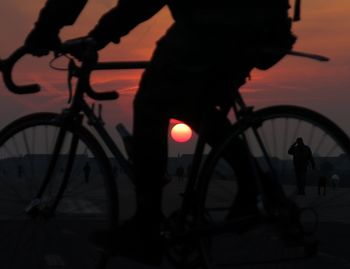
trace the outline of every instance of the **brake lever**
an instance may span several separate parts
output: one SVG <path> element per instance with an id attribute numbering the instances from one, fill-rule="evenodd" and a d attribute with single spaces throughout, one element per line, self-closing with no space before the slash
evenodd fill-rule
<path id="1" fill-rule="evenodd" d="M 72 79 L 77 76 L 78 69 L 76 64 L 75 63 L 73 59 L 70 59 L 68 66 L 68 74 L 67 78 L 68 82 L 68 87 L 69 93 L 68 104 L 71 103 L 73 94 Z"/>

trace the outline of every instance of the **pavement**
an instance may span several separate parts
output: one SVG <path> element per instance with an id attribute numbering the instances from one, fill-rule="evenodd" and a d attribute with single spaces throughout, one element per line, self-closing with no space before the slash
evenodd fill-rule
<path id="1" fill-rule="evenodd" d="M 215 265 L 207 269 L 221 269 L 232 268 L 253 269 L 257 268 L 280 269 L 298 268 L 303 269 L 341 269 L 350 268 L 350 188 L 328 189 L 325 196 L 319 195 L 316 187 L 307 187 L 305 196 L 294 195 L 295 187 L 286 185 L 285 191 L 292 196 L 301 207 L 313 207 L 317 213 L 318 223 L 316 235 L 320 242 L 318 254 L 314 256 L 301 259 L 302 248 L 287 248 L 274 233 L 269 225 L 261 225 L 244 234 L 216 237 L 210 242 L 211 256 L 216 259 Z M 43 226 L 46 231 L 44 237 L 40 237 L 41 230 L 32 224 L 19 224 L 14 221 L 1 226 L 3 230 L 0 239 L 0 269 L 97 269 L 89 263 L 97 254 L 89 245 L 86 235 L 98 225 L 97 221 L 86 221 L 72 222 L 68 224 L 63 221 L 56 223 L 56 227 Z M 135 195 L 132 184 L 123 178 L 118 180 L 121 205 L 121 219 L 127 219 L 135 213 Z M 175 179 L 164 189 L 164 212 L 169 213 L 179 206 L 185 183 Z M 79 199 L 66 201 L 65 209 L 69 212 L 99 212 L 100 208 L 93 200 L 87 201 L 83 196 Z M 121 257 L 111 257 L 106 269 L 118 268 L 127 269 L 152 269 L 157 267 L 146 266 Z M 31 261 L 32 257 L 26 249 L 32 250 L 41 242 L 57 242 L 64 242 L 60 245 L 56 243 L 46 249 L 37 251 L 43 251 L 42 255 L 45 260 L 40 263 L 26 263 L 21 261 Z M 221 188 L 213 188 L 213 198 L 225 200 L 227 195 L 222 191 L 228 189 L 230 182 L 223 182 Z M 316 219 L 313 211 L 305 211 L 305 221 L 309 223 Z M 8 246 L 16 240 L 15 251 L 23 249 L 19 254 L 8 252 Z M 168 269 L 176 268 L 165 258 L 161 268 Z M 65 249 L 67 256 L 71 261 L 69 265 L 63 256 L 59 254 L 58 249 Z M 27 235 L 28 241 L 20 241 L 14 232 Z M 103 195 L 96 192 L 96 197 Z M 193 266 L 189 268 L 206 268 Z M 12 263 L 19 266 L 8 266 Z M 230 264 L 233 259 L 235 264 Z"/>
<path id="2" fill-rule="evenodd" d="M 218 253 L 212 254 L 218 256 L 221 261 L 209 269 L 239 268 L 246 269 L 264 268 L 269 269 L 287 269 L 291 268 L 306 269 L 341 269 L 350 268 L 350 188 L 345 188 L 339 187 L 335 189 L 328 188 L 325 195 L 319 195 L 317 186 L 307 186 L 305 196 L 295 195 L 295 186 L 285 186 L 286 193 L 292 197 L 301 207 L 314 209 L 314 211 L 305 211 L 303 218 L 312 228 L 316 217 L 318 219 L 317 224 L 316 237 L 319 241 L 319 250 L 316 256 L 305 258 L 302 252 L 304 250 L 300 248 L 287 248 L 280 240 L 268 239 L 265 234 L 269 232 L 269 227 L 259 227 L 246 234 L 237 236 L 234 241 L 236 242 L 234 246 L 228 247 L 225 242 L 222 247 L 218 244 L 219 248 Z M 185 183 L 174 180 L 164 191 L 164 211 L 170 212 L 179 206 L 181 199 L 179 193 L 183 193 Z M 112 259 L 108 268 L 131 268 L 136 269 L 157 268 L 141 265 L 121 257 Z M 125 196 L 131 197 L 132 190 L 130 185 L 122 180 L 120 186 Z M 161 268 L 167 269 L 176 268 L 166 260 L 165 260 Z M 227 257 L 236 259 L 235 264 L 224 261 Z M 243 261 L 236 260 L 243 257 Z M 225 238 L 228 242 L 233 240 Z M 223 188 L 229 188 L 224 185 Z"/>

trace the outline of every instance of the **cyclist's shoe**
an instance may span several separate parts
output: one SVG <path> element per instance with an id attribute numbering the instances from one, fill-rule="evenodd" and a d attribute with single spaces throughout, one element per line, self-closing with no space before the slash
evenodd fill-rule
<path id="1" fill-rule="evenodd" d="M 116 254 L 147 265 L 159 266 L 161 264 L 163 253 L 163 242 L 160 235 L 160 229 L 155 229 L 154 225 L 151 226 L 142 224 L 142 220 L 137 217 L 134 217 L 127 221 L 116 231 L 109 231 L 103 230 L 94 232 L 90 237 L 90 241 L 99 248 L 112 254 Z"/>

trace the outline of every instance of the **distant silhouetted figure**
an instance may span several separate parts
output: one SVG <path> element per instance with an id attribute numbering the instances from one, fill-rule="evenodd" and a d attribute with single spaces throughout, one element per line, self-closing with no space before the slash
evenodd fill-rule
<path id="1" fill-rule="evenodd" d="M 178 179 L 179 182 L 183 182 L 184 180 L 185 174 L 185 170 L 183 166 L 181 165 L 179 165 L 176 170 L 176 175 Z"/>
<path id="2" fill-rule="evenodd" d="M 321 196 L 322 190 L 323 188 L 323 196 L 326 196 L 326 192 L 328 181 L 328 177 L 324 175 L 320 175 L 319 177 L 318 184 L 318 192 L 319 196 Z"/>
<path id="3" fill-rule="evenodd" d="M 331 185 L 333 190 L 334 190 L 339 187 L 340 179 L 340 178 L 338 174 L 333 174 L 331 177 Z"/>
<path id="4" fill-rule="evenodd" d="M 211 147 L 215 147 L 224 139 L 231 130 L 231 121 L 224 112 L 232 105 L 235 92 L 245 83 L 253 67 L 266 70 L 283 58 L 292 47 L 296 39 L 291 30 L 291 20 L 287 14 L 290 7 L 288 0 L 254 0 L 250 1 L 214 0 L 118 0 L 116 6 L 105 14 L 83 40 L 79 54 L 83 55 L 89 40 L 94 40 L 98 49 L 102 49 L 112 42 L 116 44 L 139 24 L 149 19 L 165 7 L 169 8 L 174 22 L 158 42 L 150 62 L 144 72 L 133 105 L 133 168 L 137 194 L 137 214 L 124 227 L 124 231 L 115 241 L 123 245 L 119 252 L 128 253 L 138 253 L 146 260 L 151 261 L 155 259 L 160 263 L 162 251 L 160 233 L 162 189 L 167 166 L 168 152 L 167 146 L 169 122 L 173 117 L 190 125 L 194 131 L 205 130 L 203 136 Z M 42 10 L 34 28 L 26 39 L 26 46 L 33 55 L 41 56 L 59 47 L 60 41 L 58 34 L 62 27 L 73 24 L 88 0 L 48 0 L 46 5 Z M 238 178 L 240 192 L 237 209 L 245 207 L 242 213 L 251 214 L 246 208 L 256 211 L 258 193 L 250 163 L 250 157 L 243 139 L 238 138 L 231 144 L 226 157 L 232 165 Z M 144 243 L 138 244 L 129 239 L 132 237 Z"/>
<path id="5" fill-rule="evenodd" d="M 326 189 L 328 185 L 331 178 L 331 176 L 334 170 L 334 166 L 331 162 L 327 160 L 323 160 L 320 164 L 320 179 L 324 178 L 325 179 L 321 181 L 321 179 L 319 182 L 319 189 L 320 189 L 323 188 L 324 190 L 323 195 L 326 195 Z M 319 194 L 320 194 L 320 190 L 319 190 Z"/>
<path id="6" fill-rule="evenodd" d="M 86 183 L 88 183 L 90 178 L 91 170 L 91 168 L 89 162 L 86 162 L 83 168 L 84 175 L 84 179 Z"/>
<path id="7" fill-rule="evenodd" d="M 298 137 L 294 143 L 291 146 L 288 151 L 288 155 L 289 154 L 293 156 L 293 161 L 295 173 L 298 192 L 299 195 L 305 195 L 306 178 L 308 165 L 309 167 L 310 163 L 313 169 L 315 168 L 315 163 L 313 158 L 311 149 L 306 145 L 304 143 L 302 138 Z"/>

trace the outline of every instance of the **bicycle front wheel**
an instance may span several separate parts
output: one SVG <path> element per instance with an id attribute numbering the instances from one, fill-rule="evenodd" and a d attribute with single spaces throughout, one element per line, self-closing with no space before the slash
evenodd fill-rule
<path id="1" fill-rule="evenodd" d="M 200 179 L 199 190 L 199 218 L 203 218 L 203 222 L 215 225 L 220 224 L 225 224 L 229 210 L 238 192 L 238 186 L 233 168 L 223 156 L 234 140 L 240 137 L 246 140 L 253 157 L 263 173 L 273 175 L 278 181 L 287 196 L 296 202 L 300 207 L 314 209 L 315 211 L 305 210 L 302 215 L 306 233 L 315 231 L 317 221 L 324 222 L 338 221 L 340 216 L 348 216 L 348 214 L 339 214 L 339 211 L 348 209 L 345 196 L 350 194 L 350 189 L 347 182 L 347 170 L 350 165 L 350 141 L 347 135 L 335 124 L 325 117 L 311 110 L 295 106 L 275 106 L 259 110 L 252 114 L 246 124 L 238 128 L 234 128 L 231 134 L 222 145 L 212 150 L 207 159 Z M 256 230 L 240 235 L 233 231 L 217 232 L 201 240 L 202 253 L 206 264 L 208 268 L 226 268 L 231 265 L 244 264 L 259 265 L 270 262 L 269 268 L 278 268 L 285 262 L 289 262 L 294 253 L 290 254 L 290 249 L 285 248 L 281 240 L 276 240 L 277 236 L 271 227 L 261 225 Z M 307 171 L 306 178 L 305 195 L 298 195 L 297 185 L 292 156 L 288 155 L 288 149 L 298 137 L 302 137 L 305 143 L 312 150 L 317 169 Z M 326 196 L 320 188 L 320 177 L 325 176 L 330 180 L 335 173 L 341 178 L 340 184 L 331 190 L 329 184 L 325 186 Z M 333 211 L 336 206 L 338 211 Z"/>
<path id="2" fill-rule="evenodd" d="M 51 113 L 37 113 L 20 118 L 0 131 L 0 250 L 2 268 L 16 269 L 25 268 L 35 269 L 62 268 L 96 268 L 96 264 L 100 258 L 100 254 L 88 240 L 88 236 L 96 229 L 109 229 L 117 222 L 117 195 L 115 183 L 112 179 L 109 161 L 100 146 L 92 135 L 82 126 L 70 126 L 65 135 L 61 149 L 53 166 L 49 166 L 59 131 L 62 127 L 62 122 L 59 115 Z M 77 138 L 77 145 L 74 152 L 75 156 L 70 169 L 68 161 L 73 137 Z M 43 184 L 44 178 L 50 171 L 50 177 L 47 185 Z M 65 187 L 63 179 L 66 175 L 68 180 Z"/>

